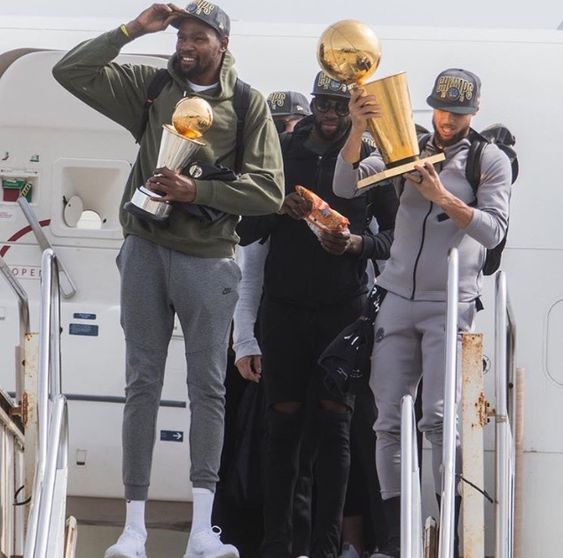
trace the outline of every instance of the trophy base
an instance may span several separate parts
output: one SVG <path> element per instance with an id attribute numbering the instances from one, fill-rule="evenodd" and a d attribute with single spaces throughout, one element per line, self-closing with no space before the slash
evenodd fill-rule
<path id="1" fill-rule="evenodd" d="M 161 225 L 167 223 L 169 215 L 172 210 L 172 205 L 166 202 L 160 202 L 154 199 L 160 196 L 156 193 L 141 187 L 136 189 L 131 201 L 124 204 L 123 209 L 135 216 L 143 220 L 155 223 Z"/>
<path id="2" fill-rule="evenodd" d="M 168 222 L 168 217 L 158 217 L 151 213 L 137 206 L 131 202 L 126 202 L 123 206 L 124 210 L 142 220 L 154 223 L 161 226 L 165 226 Z"/>
<path id="3" fill-rule="evenodd" d="M 439 153 L 429 157 L 418 159 L 405 164 L 400 165 L 396 167 L 390 168 L 374 175 L 369 176 L 357 182 L 357 188 L 363 188 L 395 177 L 414 170 L 416 165 L 427 163 L 435 164 L 446 159 L 444 153 Z"/>

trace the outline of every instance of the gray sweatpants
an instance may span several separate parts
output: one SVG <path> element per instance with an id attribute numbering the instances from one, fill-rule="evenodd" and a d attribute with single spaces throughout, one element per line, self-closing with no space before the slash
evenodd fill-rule
<path id="1" fill-rule="evenodd" d="M 375 339 L 372 357 L 370 384 L 379 413 L 374 427 L 377 436 L 376 449 L 376 462 L 383 500 L 399 496 L 401 491 L 400 449 L 401 398 L 408 393 L 415 398 L 419 381 L 423 376 L 422 395 L 422 418 L 417 425 L 432 445 L 432 461 L 436 492 L 440 492 L 440 468 L 442 460 L 443 414 L 445 379 L 445 349 L 446 303 L 409 300 L 388 292 L 382 304 L 375 325 Z M 475 302 L 461 302 L 459 306 L 458 330 L 471 331 L 475 314 Z M 459 437 L 457 463 L 460 464 Z"/>
<path id="2" fill-rule="evenodd" d="M 130 234 L 126 239 L 117 260 L 121 276 L 121 320 L 126 342 L 126 399 L 123 424 L 123 478 L 126 499 L 147 500 L 157 417 L 163 381 L 167 352 L 173 329 L 174 313 L 178 315 L 185 338 L 188 394 L 190 400 L 191 420 L 189 439 L 192 464 L 190 475 L 193 486 L 215 490 L 223 442 L 226 360 L 229 331 L 238 294 L 240 271 L 234 260 L 229 258 L 196 258 L 158 245 Z"/>

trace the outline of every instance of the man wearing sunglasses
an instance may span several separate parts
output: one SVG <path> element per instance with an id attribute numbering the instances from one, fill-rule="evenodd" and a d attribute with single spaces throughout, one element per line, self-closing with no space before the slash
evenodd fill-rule
<path id="1" fill-rule="evenodd" d="M 292 133 L 297 123 L 305 117 L 311 114 L 309 103 L 303 94 L 295 91 L 273 91 L 267 98 L 267 103 L 275 125 L 279 134 L 286 132 Z"/>
<path id="2" fill-rule="evenodd" d="M 323 373 L 317 362 L 321 353 L 343 328 L 357 318 L 362 309 L 367 289 L 366 268 L 368 258 L 381 259 L 388 257 L 398 201 L 391 185 L 374 190 L 373 197 L 345 200 L 332 194 L 332 182 L 337 156 L 346 139 L 351 123 L 348 111 L 349 93 L 346 87 L 321 72 L 315 78 L 312 94 L 311 115 L 301 120 L 292 133 L 280 135 L 285 173 L 285 199 L 279 214 L 242 220 L 246 244 L 258 238 L 269 244 L 266 254 L 263 250 L 249 251 L 241 264 L 244 279 L 257 277 L 263 272 L 263 285 L 256 285 L 253 292 L 241 290 L 239 308 L 251 308 L 250 298 L 254 297 L 256 308 L 262 294 L 260 314 L 260 343 L 245 343 L 235 320 L 235 344 L 238 370 L 248 380 L 264 382 L 267 409 L 266 414 L 269 434 L 265 454 L 264 510 L 265 528 L 262 555 L 271 558 L 306 555 L 312 557 L 338 556 L 341 523 L 350 463 L 350 424 L 355 397 L 331 392 L 323 384 Z M 312 208 L 294 191 L 297 184 L 311 190 L 350 220 L 349 229 L 336 233 L 322 233 L 318 239 L 303 219 Z M 304 495 L 302 482 L 312 477 L 316 490 L 315 518 L 305 535 L 291 519 L 298 511 L 300 528 L 303 519 L 310 521 L 311 499 L 294 498 L 297 478 L 300 484 L 299 495 Z M 368 225 L 374 215 L 380 230 L 376 235 L 369 233 Z M 247 338 L 253 339 L 254 314 L 247 321 Z M 364 158 L 372 152 L 373 146 L 366 140 L 361 148 Z"/>
<path id="3" fill-rule="evenodd" d="M 336 115 L 342 117 L 348 116 L 349 112 L 348 102 L 343 99 L 331 99 L 326 96 L 321 95 L 314 98 L 313 103 L 318 113 L 324 114 L 329 112 L 333 109 Z"/>

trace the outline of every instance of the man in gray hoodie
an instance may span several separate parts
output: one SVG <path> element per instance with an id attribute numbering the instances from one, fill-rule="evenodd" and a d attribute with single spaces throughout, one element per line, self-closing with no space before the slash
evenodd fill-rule
<path id="1" fill-rule="evenodd" d="M 476 193 L 464 174 L 474 131 L 470 127 L 473 116 L 478 112 L 480 97 L 480 79 L 474 74 L 465 70 L 452 68 L 439 73 L 427 102 L 433 109 L 434 132 L 425 149 L 428 155 L 443 150 L 446 160 L 435 168 L 431 164 L 416 165 L 416 171 L 394 180 L 400 200 L 390 258 L 377 283 L 388 291 L 376 320 L 370 384 L 379 410 L 375 428 L 377 437 L 376 462 L 384 506 L 390 529 L 388 543 L 371 558 L 398 558 L 400 554 L 400 409 L 402 396 L 409 394 L 415 397 L 419 381 L 424 377 L 422 392 L 423 417 L 418 425 L 432 445 L 435 489 L 439 491 L 442 454 L 442 428 L 445 373 L 445 335 L 448 250 L 455 246 L 459 252 L 459 331 L 471 330 L 481 289 L 482 269 L 487 248 L 493 248 L 502 240 L 507 229 L 511 178 L 509 159 L 494 145 L 487 145 L 481 156 L 481 181 Z M 366 95 L 361 89 L 353 92 L 350 104 L 352 129 L 338 159 L 333 183 L 334 193 L 347 198 L 364 195 L 369 188 L 357 189 L 358 180 L 383 170 L 385 166 L 378 151 L 358 164 L 361 138 L 367 126 L 367 118 L 380 118 L 382 109 L 374 96 Z"/>

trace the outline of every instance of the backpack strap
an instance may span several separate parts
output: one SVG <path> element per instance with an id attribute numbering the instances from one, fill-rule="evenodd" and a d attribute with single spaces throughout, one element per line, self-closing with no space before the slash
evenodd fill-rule
<path id="1" fill-rule="evenodd" d="M 418 136 L 418 141 L 419 151 L 422 152 L 426 147 L 432 135 L 430 132 L 426 132 L 419 135 Z"/>
<path id="2" fill-rule="evenodd" d="M 481 137 L 472 138 L 465 169 L 465 175 L 472 188 L 475 196 L 481 180 L 481 158 L 483 150 L 489 142 Z"/>
<path id="3" fill-rule="evenodd" d="M 515 182 L 519 173 L 519 165 L 516 151 L 513 146 L 515 145 L 515 136 L 504 126 L 500 124 L 495 124 L 478 133 L 471 128 L 469 137 L 471 145 L 466 166 L 466 177 L 476 194 L 481 178 L 481 158 L 484 148 L 489 144 L 495 144 L 507 157 L 511 165 L 511 184 Z"/>
<path id="4" fill-rule="evenodd" d="M 244 152 L 243 139 L 244 126 L 246 117 L 250 103 L 250 85 L 243 81 L 237 78 L 234 89 L 233 107 L 237 116 L 236 140 L 235 151 L 235 166 L 234 170 L 238 175 L 241 171 Z"/>
<path id="5" fill-rule="evenodd" d="M 374 146 L 368 141 L 362 140 L 361 144 L 360 153 L 360 161 L 363 160 L 369 156 L 374 150 Z"/>
<path id="6" fill-rule="evenodd" d="M 148 121 L 150 108 L 165 86 L 173 79 L 166 68 L 160 68 L 157 72 L 149 84 L 147 90 L 147 94 L 144 105 L 142 118 L 136 138 L 136 142 L 139 143 L 145 131 Z"/>

